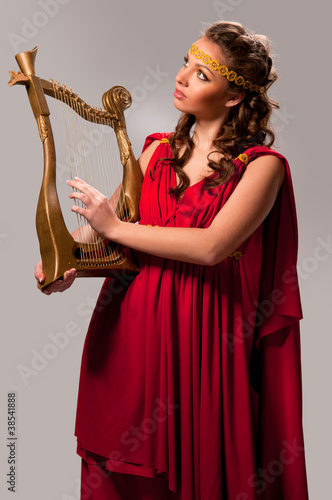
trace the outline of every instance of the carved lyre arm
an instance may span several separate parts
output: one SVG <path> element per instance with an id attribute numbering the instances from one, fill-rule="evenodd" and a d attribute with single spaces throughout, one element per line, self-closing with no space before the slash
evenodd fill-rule
<path id="1" fill-rule="evenodd" d="M 110 242 L 98 241 L 92 245 L 76 242 L 67 230 L 61 210 L 56 188 L 56 160 L 54 139 L 49 117 L 50 113 L 46 100 L 45 94 L 56 97 L 53 84 L 36 76 L 34 66 L 37 46 L 31 51 L 16 55 L 16 59 L 20 68 L 21 72 L 17 73 L 10 71 L 11 79 L 8 85 L 25 84 L 33 113 L 37 122 L 39 134 L 43 145 L 44 159 L 44 173 L 37 207 L 36 224 L 45 278 L 43 286 L 47 286 L 63 275 L 65 271 L 73 267 L 77 269 L 77 276 L 112 276 L 114 269 L 124 269 L 129 272 L 137 272 L 137 266 L 121 253 L 121 248 Z M 139 219 L 139 203 L 142 180 L 142 174 L 132 151 L 130 142 L 127 134 L 123 112 L 131 103 L 131 98 L 129 92 L 121 86 L 113 88 L 104 94 L 103 103 L 106 111 L 100 111 L 87 105 L 75 94 L 76 111 L 86 120 L 95 122 L 96 118 L 111 126 L 115 131 L 120 152 L 121 161 L 124 168 L 122 187 L 116 211 L 119 218 L 134 222 Z M 56 91 L 64 93 L 68 91 L 60 87 Z"/>
<path id="2" fill-rule="evenodd" d="M 44 173 L 36 213 L 36 225 L 43 265 L 47 277 L 44 284 L 46 286 L 62 276 L 64 272 L 74 266 L 72 249 L 76 245 L 66 227 L 61 210 L 56 188 L 56 158 L 54 140 L 49 117 L 50 113 L 42 87 L 40 79 L 35 76 L 34 64 L 37 48 L 31 51 L 16 55 L 18 64 L 25 78 L 20 77 L 11 84 L 23 83 L 26 87 L 30 104 L 36 120 L 41 141 L 43 145 L 44 161 Z"/>
<path id="3" fill-rule="evenodd" d="M 126 220 L 132 222 L 139 220 L 139 205 L 143 176 L 137 161 L 133 153 L 127 131 L 124 116 L 124 110 L 128 108 L 131 104 L 131 97 L 128 91 L 123 87 L 117 86 L 104 93 L 102 100 L 104 108 L 111 113 L 115 113 L 115 118 L 113 128 L 115 132 L 120 153 L 121 162 L 124 168 L 130 171 L 130 175 L 124 175 L 123 181 L 116 212 L 118 216 L 121 220 Z"/>

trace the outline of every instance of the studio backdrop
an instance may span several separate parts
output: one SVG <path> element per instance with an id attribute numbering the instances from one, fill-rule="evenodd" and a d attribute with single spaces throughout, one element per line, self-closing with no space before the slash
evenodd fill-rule
<path id="1" fill-rule="evenodd" d="M 15 54 L 38 47 L 35 65 L 37 75 L 45 79 L 52 78 L 71 88 L 90 105 L 100 107 L 103 93 L 115 85 L 122 85 L 131 92 L 133 103 L 126 113 L 127 129 L 137 158 L 140 154 L 146 135 L 154 132 L 173 131 L 179 115 L 173 104 L 175 77 L 189 48 L 206 24 L 221 20 L 237 21 L 257 33 L 264 33 L 272 40 L 279 80 L 271 87 L 271 94 L 280 105 L 273 118 L 277 139 L 274 147 L 289 159 L 294 184 L 299 224 L 299 274 L 304 315 L 301 326 L 304 406 L 304 427 L 309 488 L 311 499 L 325 498 L 330 490 L 331 462 L 331 368 L 331 273 L 332 261 L 330 124 L 331 108 L 330 88 L 331 74 L 328 49 L 329 18 L 326 3 L 278 0 L 170 0 L 163 2 L 156 0 L 93 0 L 14 0 L 3 3 L 1 17 L 1 182 L 0 241 L 1 273 L 1 409 L 0 417 L 1 449 L 0 455 L 1 498 L 21 500 L 75 500 L 79 498 L 80 459 L 76 454 L 74 427 L 81 353 L 88 323 L 102 282 L 102 278 L 80 278 L 67 293 L 45 296 L 37 290 L 34 278 L 34 266 L 40 259 L 35 226 L 35 212 L 42 177 L 43 161 L 42 146 L 24 87 L 7 85 L 10 70 L 18 71 Z M 59 147 L 58 156 L 59 166 L 58 187 L 67 199 L 68 191 L 65 153 Z M 15 416 L 15 434 L 8 434 L 9 416 Z M 66 217 L 69 227 L 75 222 L 68 206 Z M 10 475 L 14 476 L 15 492 L 10 491 Z M 90 136 L 91 151 L 96 147 L 95 138 Z M 11 411 L 15 399 L 15 414 Z"/>

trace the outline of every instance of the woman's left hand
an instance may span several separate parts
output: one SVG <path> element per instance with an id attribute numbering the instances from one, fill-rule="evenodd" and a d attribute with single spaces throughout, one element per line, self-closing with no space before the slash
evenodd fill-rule
<path id="1" fill-rule="evenodd" d="M 67 180 L 68 185 L 78 190 L 78 192 L 72 192 L 68 197 L 72 199 L 78 199 L 84 204 L 86 208 L 74 204 L 71 209 L 72 211 L 81 215 L 87 220 L 95 231 L 102 236 L 108 239 L 112 240 L 112 231 L 120 221 L 106 196 L 102 194 L 97 190 L 82 180 L 75 176 L 75 180 Z"/>

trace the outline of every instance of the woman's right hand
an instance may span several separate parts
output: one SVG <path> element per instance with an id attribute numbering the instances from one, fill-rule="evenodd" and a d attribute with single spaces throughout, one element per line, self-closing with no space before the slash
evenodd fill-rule
<path id="1" fill-rule="evenodd" d="M 59 279 L 50 285 L 45 288 L 41 288 L 41 286 L 45 278 L 45 277 L 42 271 L 42 261 L 39 261 L 35 267 L 35 277 L 37 281 L 37 286 L 44 294 L 49 295 L 56 292 L 62 292 L 69 288 L 73 283 L 77 275 L 76 269 L 73 268 L 65 272 L 63 278 Z"/>

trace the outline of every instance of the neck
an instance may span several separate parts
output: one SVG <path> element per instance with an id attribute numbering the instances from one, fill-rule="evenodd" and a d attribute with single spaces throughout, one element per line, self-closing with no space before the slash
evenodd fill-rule
<path id="1" fill-rule="evenodd" d="M 221 127 L 225 121 L 225 118 L 218 120 L 208 121 L 200 120 L 196 118 L 194 135 L 193 138 L 195 147 L 201 150 L 207 151 L 213 149 L 213 142 L 219 134 Z"/>

